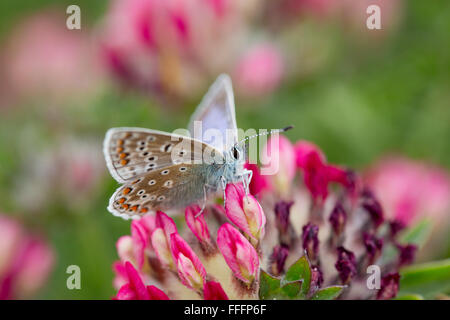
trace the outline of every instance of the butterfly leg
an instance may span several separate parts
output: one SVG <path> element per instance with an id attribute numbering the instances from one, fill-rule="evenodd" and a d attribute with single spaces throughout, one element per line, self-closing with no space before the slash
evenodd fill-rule
<path id="1" fill-rule="evenodd" d="M 223 196 L 224 206 L 225 208 L 226 200 L 226 195 L 225 191 L 227 183 L 226 178 L 223 176 L 220 177 L 222 189 L 223 191 Z"/>
<path id="2" fill-rule="evenodd" d="M 211 186 L 207 185 L 206 183 L 203 187 L 204 195 L 204 199 L 201 209 L 197 215 L 194 217 L 196 218 L 200 216 L 204 211 L 206 207 L 207 201 L 207 193 L 206 188 Z"/>
<path id="3" fill-rule="evenodd" d="M 249 188 L 253 173 L 253 171 L 249 170 L 245 170 L 242 176 L 242 181 L 245 191 L 246 195 L 250 194 L 249 193 Z"/>

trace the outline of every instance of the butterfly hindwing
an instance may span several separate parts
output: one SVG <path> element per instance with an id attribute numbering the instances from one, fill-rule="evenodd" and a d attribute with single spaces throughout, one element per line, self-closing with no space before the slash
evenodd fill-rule
<path id="1" fill-rule="evenodd" d="M 174 209 L 180 207 L 188 205 L 197 200 L 201 199 L 204 195 L 203 187 L 206 183 L 207 177 L 205 168 L 206 164 L 177 164 L 161 169 L 155 170 L 128 183 L 119 188 L 111 197 L 108 209 L 115 215 L 125 218 L 137 218 L 149 212 L 153 212 L 160 210 Z"/>

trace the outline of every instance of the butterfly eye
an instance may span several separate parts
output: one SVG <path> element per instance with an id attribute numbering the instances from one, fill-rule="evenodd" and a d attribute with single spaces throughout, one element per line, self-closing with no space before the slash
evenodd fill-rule
<path id="1" fill-rule="evenodd" d="M 235 146 L 232 151 L 233 158 L 236 160 L 238 160 L 240 157 L 240 152 Z"/>

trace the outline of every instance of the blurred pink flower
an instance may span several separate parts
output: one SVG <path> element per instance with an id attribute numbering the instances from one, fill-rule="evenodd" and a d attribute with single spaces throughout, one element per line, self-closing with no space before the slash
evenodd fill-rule
<path id="1" fill-rule="evenodd" d="M 422 163 L 399 157 L 392 157 L 381 160 L 368 170 L 366 177 L 367 184 L 371 187 L 384 208 L 385 214 L 391 219 L 397 220 L 407 225 L 411 224 L 422 218 L 427 217 L 437 222 L 446 221 L 446 217 L 450 214 L 450 178 L 447 172 L 439 168 Z"/>
<path id="2" fill-rule="evenodd" d="M 17 193 L 17 201 L 27 212 L 39 212 L 56 199 L 65 203 L 72 208 L 78 208 L 84 205 L 98 186 L 102 175 L 106 173 L 103 156 L 97 141 L 81 140 L 72 137 L 63 137 L 50 147 L 43 150 L 38 150 L 31 139 L 30 145 L 24 147 L 23 159 L 24 163 L 23 174 L 19 176 L 17 189 L 21 191 Z M 28 160 L 33 157 L 33 161 Z"/>
<path id="3" fill-rule="evenodd" d="M 308 188 L 315 200 L 324 201 L 328 195 L 328 186 L 330 182 L 337 182 L 353 191 L 355 181 L 352 180 L 353 175 L 349 171 L 333 165 L 327 164 L 325 156 L 321 150 L 315 145 L 307 141 L 298 141 L 295 145 L 296 159 L 297 167 L 303 171 L 303 177 L 305 186 Z"/>
<path id="4" fill-rule="evenodd" d="M 292 143 L 284 136 L 281 135 L 276 137 L 273 136 L 268 139 L 267 143 L 262 152 L 261 161 L 267 166 L 277 169 L 277 173 L 268 176 L 272 190 L 277 192 L 283 196 L 287 196 L 289 190 L 295 176 L 296 170 L 295 152 Z"/>
<path id="5" fill-rule="evenodd" d="M 240 35 L 245 29 L 241 24 L 242 17 L 247 9 L 237 1 L 197 0 L 188 1 L 172 0 L 163 1 L 147 0 L 115 0 L 110 7 L 103 27 L 101 45 L 106 66 L 121 80 L 127 85 L 137 88 L 145 92 L 184 97 L 194 94 L 207 82 L 210 74 L 221 72 L 232 61 Z"/>
<path id="6" fill-rule="evenodd" d="M 29 98 L 45 98 L 46 103 L 70 99 L 78 99 L 87 97 L 98 89 L 101 76 L 95 53 L 85 32 L 76 30 L 68 30 L 65 26 L 65 17 L 56 11 L 43 11 L 27 18 L 22 23 L 18 25 L 10 35 L 4 54 L 4 61 L 5 75 L 15 96 Z"/>
<path id="7" fill-rule="evenodd" d="M 238 60 L 233 76 L 238 89 L 243 95 L 254 96 L 260 96 L 272 92 L 280 84 L 283 74 L 283 60 L 281 52 L 277 48 L 270 44 L 261 44 L 251 48 L 242 55 Z"/>
<path id="8" fill-rule="evenodd" d="M 0 247 L 0 299 L 8 299 L 29 298 L 39 290 L 45 283 L 52 269 L 54 261 L 54 255 L 52 249 L 41 239 L 33 235 L 28 234 L 19 223 L 5 216 L 0 216 L 0 232 L 1 236 Z"/>

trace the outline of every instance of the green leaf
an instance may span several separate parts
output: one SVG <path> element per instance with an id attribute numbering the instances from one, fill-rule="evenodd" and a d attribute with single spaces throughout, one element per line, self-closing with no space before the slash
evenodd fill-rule
<path id="1" fill-rule="evenodd" d="M 432 298 L 439 293 L 448 291 L 450 288 L 450 259 L 432 262 L 406 267 L 400 270 L 401 277 L 400 282 L 400 291 L 399 296 L 410 293 L 420 294 L 427 298 Z"/>
<path id="2" fill-rule="evenodd" d="M 289 297 L 291 299 L 297 299 L 301 298 L 300 292 L 302 287 L 302 282 L 300 279 L 299 281 L 289 282 L 285 284 L 281 287 L 281 289 L 285 295 Z"/>
<path id="3" fill-rule="evenodd" d="M 259 293 L 260 299 L 266 300 L 275 298 L 282 293 L 281 292 L 280 286 L 281 280 L 272 276 L 263 270 L 261 270 L 260 279 L 260 286 Z"/>
<path id="4" fill-rule="evenodd" d="M 311 269 L 310 264 L 305 254 L 291 266 L 287 271 L 285 276 L 285 280 L 290 282 L 301 280 L 303 281 L 301 291 L 304 297 L 308 294 L 310 286 L 311 276 Z"/>
<path id="5" fill-rule="evenodd" d="M 424 297 L 420 295 L 416 294 L 403 294 L 405 295 L 398 296 L 395 298 L 393 299 L 396 300 L 424 300 Z"/>
<path id="6" fill-rule="evenodd" d="M 340 286 L 336 285 L 338 286 L 332 286 L 324 288 L 317 290 L 311 298 L 311 300 L 332 300 L 338 297 L 346 286 Z"/>
<path id="7" fill-rule="evenodd" d="M 431 234 L 432 226 L 432 221 L 424 219 L 411 228 L 409 228 L 402 232 L 399 237 L 401 243 L 410 243 L 418 245 L 420 247 L 425 243 Z"/>

